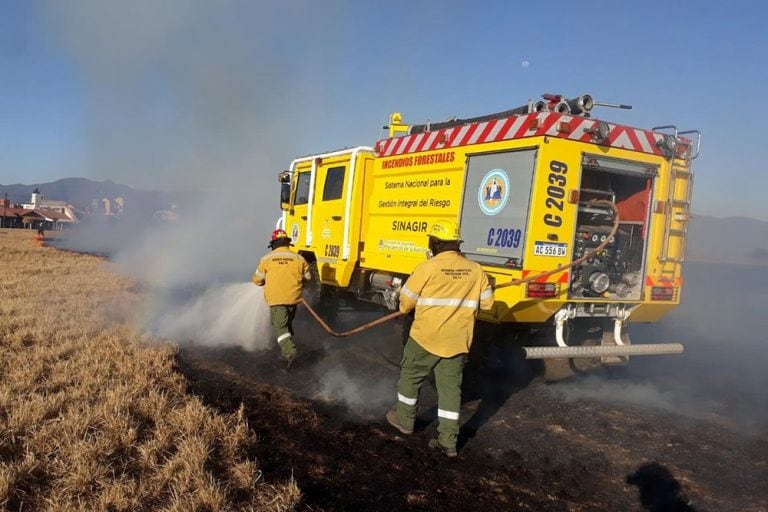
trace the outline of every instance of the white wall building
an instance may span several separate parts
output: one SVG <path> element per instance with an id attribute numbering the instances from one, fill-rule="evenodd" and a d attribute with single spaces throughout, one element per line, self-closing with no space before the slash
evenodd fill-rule
<path id="1" fill-rule="evenodd" d="M 45 219 L 45 220 L 54 224 L 58 223 L 61 224 L 73 223 L 78 221 L 73 208 L 66 201 L 52 200 L 44 199 L 38 188 L 35 188 L 32 194 L 30 203 L 25 203 L 20 206 L 25 210 L 29 210 L 39 212 Z M 61 215 L 44 215 L 47 213 L 56 212 Z"/>

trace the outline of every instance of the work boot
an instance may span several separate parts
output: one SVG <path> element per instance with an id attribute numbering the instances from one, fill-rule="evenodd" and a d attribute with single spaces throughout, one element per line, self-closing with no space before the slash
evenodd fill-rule
<path id="1" fill-rule="evenodd" d="M 408 429 L 401 425 L 396 409 L 389 409 L 386 414 L 386 418 L 389 424 L 399 430 L 402 434 L 407 435 L 413 434 L 413 429 Z"/>
<path id="2" fill-rule="evenodd" d="M 454 458 L 458 455 L 457 451 L 455 447 L 447 447 L 441 444 L 437 438 L 430 440 L 428 444 L 429 448 L 436 450 L 440 452 L 446 456 L 450 458 Z"/>
<path id="3" fill-rule="evenodd" d="M 286 366 L 286 370 L 290 368 L 296 359 L 298 352 L 296 346 L 291 338 L 287 338 L 284 342 L 280 344 L 281 357 L 285 363 Z"/>
<path id="4" fill-rule="evenodd" d="M 296 353 L 295 351 L 291 353 L 282 357 L 282 358 L 285 363 L 285 369 L 288 370 L 290 369 L 296 359 Z"/>

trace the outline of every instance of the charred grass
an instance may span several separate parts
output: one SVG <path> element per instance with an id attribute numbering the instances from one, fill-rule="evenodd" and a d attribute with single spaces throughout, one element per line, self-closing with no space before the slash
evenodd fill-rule
<path id="1" fill-rule="evenodd" d="M 139 330 L 142 303 L 138 283 L 109 272 L 104 259 L 34 245 L 32 233 L 22 230 L 0 230 L 0 461 L 0 506 L 6 510 L 53 510 L 57 511 L 136 510 L 291 510 L 302 497 L 291 477 L 279 482 L 265 482 L 255 454 L 264 449 L 249 427 L 243 409 L 224 414 L 215 411 L 187 392 L 186 380 L 175 370 L 175 347 L 141 337 Z"/>

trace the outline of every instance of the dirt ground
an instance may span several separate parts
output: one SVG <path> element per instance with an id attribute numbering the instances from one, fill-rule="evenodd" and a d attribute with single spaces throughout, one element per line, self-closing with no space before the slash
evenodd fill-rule
<path id="1" fill-rule="evenodd" d="M 327 336 L 300 311 L 296 327 L 304 354 L 289 372 L 283 368 L 275 351 L 249 352 L 233 348 L 220 349 L 186 346 L 177 356 L 178 369 L 189 378 L 192 392 L 222 411 L 231 412 L 244 403 L 249 425 L 261 439 L 257 456 L 266 477 L 284 479 L 293 474 L 303 494 L 304 510 L 489 510 L 580 511 L 648 510 L 659 511 L 768 511 L 768 431 L 745 430 L 721 417 L 693 417 L 670 410 L 587 398 L 570 399 L 561 384 L 553 385 L 543 381 L 536 365 L 520 360 L 515 349 L 481 339 L 475 344 L 465 372 L 459 457 L 451 461 L 430 452 L 426 443 L 436 434 L 434 386 L 427 382 L 422 391 L 416 433 L 403 437 L 383 420 L 385 412 L 394 400 L 401 344 L 397 325 L 382 325 L 364 336 L 338 340 Z M 597 372 L 610 389 L 624 377 Z M 347 325 L 360 323 L 351 317 Z"/>

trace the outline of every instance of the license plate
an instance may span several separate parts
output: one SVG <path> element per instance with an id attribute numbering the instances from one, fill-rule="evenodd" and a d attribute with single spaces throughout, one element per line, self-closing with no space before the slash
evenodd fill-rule
<path id="1" fill-rule="evenodd" d="M 534 247 L 534 255 L 541 256 L 564 257 L 567 253 L 567 244 L 563 243 L 541 242 L 536 240 Z"/>

